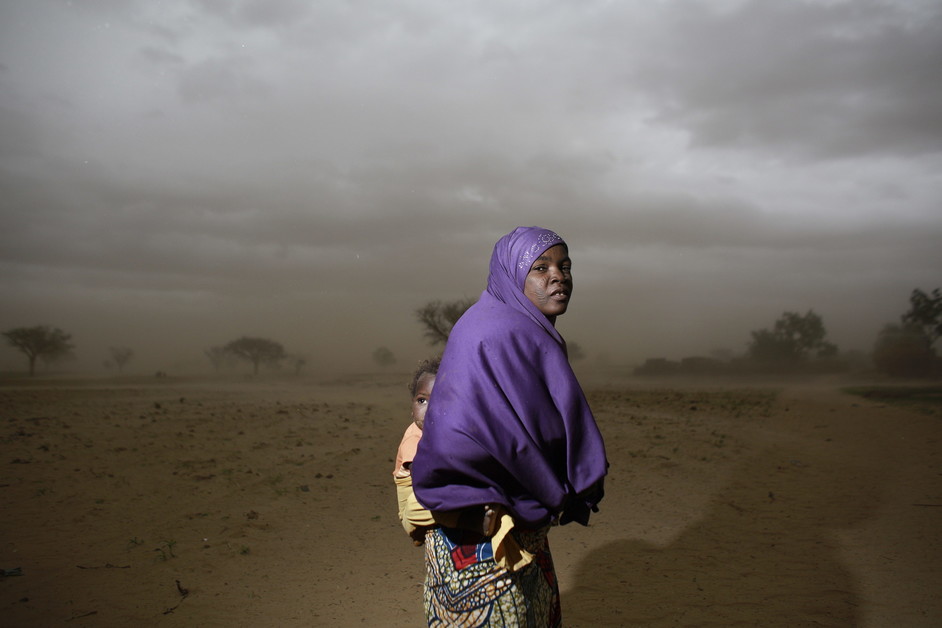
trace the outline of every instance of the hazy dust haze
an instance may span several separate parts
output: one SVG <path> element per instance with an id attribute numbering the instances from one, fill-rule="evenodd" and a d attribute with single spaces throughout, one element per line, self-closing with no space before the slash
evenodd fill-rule
<path id="1" fill-rule="evenodd" d="M 515 226 L 536 224 L 557 230 L 571 243 L 576 294 L 559 330 L 592 360 L 629 364 L 643 359 L 744 351 L 751 330 L 767 327 L 784 311 L 818 311 L 839 348 L 868 350 L 882 324 L 897 321 L 913 288 L 938 288 L 942 274 L 942 64 L 942 6 L 930 0 L 772 2 L 721 0 L 675 3 L 435 3 L 254 1 L 92 2 L 13 0 L 0 7 L 0 329 L 48 323 L 73 334 L 78 360 L 65 367 L 102 373 L 109 346 L 126 345 L 137 352 L 129 371 L 207 372 L 203 349 L 246 335 L 272 338 L 320 367 L 370 368 L 372 350 L 386 345 L 404 365 L 429 353 L 413 310 L 429 300 L 474 297 L 483 289 L 492 244 Z M 7 347 L 0 352 L 0 369 L 23 370 L 24 357 Z"/>

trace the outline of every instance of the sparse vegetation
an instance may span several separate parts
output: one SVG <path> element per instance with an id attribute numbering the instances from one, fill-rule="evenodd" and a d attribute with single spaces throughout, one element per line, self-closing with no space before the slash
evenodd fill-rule
<path id="1" fill-rule="evenodd" d="M 752 340 L 747 351 L 753 360 L 763 363 L 792 364 L 800 363 L 812 355 L 819 357 L 831 357 L 837 353 L 837 347 L 826 340 L 826 331 L 821 317 L 811 309 L 803 315 L 793 312 L 784 312 L 771 329 L 762 329 L 751 332 Z"/>
<path id="2" fill-rule="evenodd" d="M 117 347 L 111 347 L 110 350 L 111 361 L 117 368 L 119 373 L 122 373 L 124 368 L 134 356 L 134 351 L 127 347 L 119 346 Z"/>
<path id="3" fill-rule="evenodd" d="M 424 335 L 432 346 L 446 343 L 452 329 L 457 321 L 471 305 L 475 304 L 475 299 L 466 299 L 446 302 L 437 300 L 428 303 L 417 309 L 415 313 L 417 319 L 424 329 Z"/>
<path id="4" fill-rule="evenodd" d="M 297 354 L 293 354 L 287 357 L 287 361 L 294 370 L 295 377 L 296 376 L 300 375 L 302 368 L 307 365 L 308 361 L 307 357 Z"/>
<path id="5" fill-rule="evenodd" d="M 583 349 L 578 343 L 574 342 L 568 342 L 566 346 L 567 348 L 568 357 L 570 362 L 574 362 L 579 361 L 585 359 L 586 355 Z"/>
<path id="6" fill-rule="evenodd" d="M 289 488 L 283 485 L 285 478 L 283 474 L 276 474 L 266 479 L 266 483 L 272 488 L 276 495 L 281 496 L 285 495 L 289 492 Z"/>
<path id="7" fill-rule="evenodd" d="M 661 358 L 651 358 L 634 370 L 636 375 L 651 376 L 689 375 L 694 376 L 747 375 L 753 373 L 824 372 L 849 370 L 852 360 L 846 356 L 838 356 L 838 347 L 826 339 L 826 331 L 821 316 L 810 310 L 803 315 L 786 311 L 775 322 L 772 328 L 752 331 L 746 357 L 736 357 L 726 351 L 716 351 L 712 357 L 696 356 L 685 357 L 680 362 Z"/>
<path id="8" fill-rule="evenodd" d="M 382 346 L 373 351 L 372 358 L 375 363 L 384 368 L 392 365 L 396 363 L 396 359 L 392 351 L 387 348 L 388 347 Z"/>
<path id="9" fill-rule="evenodd" d="M 863 387 L 850 387 L 842 389 L 847 393 L 862 397 L 866 399 L 904 407 L 932 415 L 942 416 L 942 386 L 867 386 Z"/>
<path id="10" fill-rule="evenodd" d="M 918 288 L 912 291 L 910 298 L 910 309 L 901 316 L 904 325 L 920 329 L 931 345 L 942 336 L 942 290 L 936 288 L 929 295 Z"/>
<path id="11" fill-rule="evenodd" d="M 288 356 L 281 344 L 270 339 L 250 337 L 242 337 L 227 344 L 223 350 L 228 353 L 253 364 L 253 374 L 257 375 L 261 364 L 275 366 Z"/>
<path id="12" fill-rule="evenodd" d="M 174 549 L 176 542 L 175 540 L 166 540 L 161 542 L 159 546 L 153 550 L 158 553 L 158 559 L 165 562 L 171 558 L 175 558 Z"/>
<path id="13" fill-rule="evenodd" d="M 232 366 L 235 360 L 235 356 L 227 351 L 225 347 L 221 346 L 214 346 L 204 350 L 204 354 L 210 361 L 214 369 L 217 373 L 224 368 Z"/>
<path id="14" fill-rule="evenodd" d="M 942 292 L 938 288 L 928 294 L 918 289 L 913 290 L 910 297 L 910 309 L 902 315 L 900 324 L 888 324 L 879 333 L 873 349 L 873 362 L 879 370 L 894 377 L 923 377 L 938 372 L 940 368 L 939 359 L 935 352 L 934 344 L 942 335 Z"/>
<path id="15" fill-rule="evenodd" d="M 873 357 L 874 365 L 881 371 L 893 377 L 919 377 L 929 374 L 933 369 L 933 364 L 936 358 L 930 342 L 926 335 L 917 327 L 904 325 L 888 324 L 879 333 L 873 349 Z"/>
<path id="16" fill-rule="evenodd" d="M 71 336 L 60 329 L 46 326 L 35 326 L 33 327 L 22 327 L 11 329 L 2 333 L 9 344 L 27 356 L 29 363 L 29 375 L 34 377 L 36 360 L 41 358 L 46 362 L 50 362 L 71 356 L 74 346 L 71 341 Z"/>

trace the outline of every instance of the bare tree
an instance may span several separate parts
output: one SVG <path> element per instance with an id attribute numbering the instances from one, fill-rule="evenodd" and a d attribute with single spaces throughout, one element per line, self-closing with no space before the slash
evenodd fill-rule
<path id="1" fill-rule="evenodd" d="M 445 344 L 454 325 L 469 307 L 475 303 L 475 299 L 462 299 L 450 302 L 432 301 L 415 310 L 416 317 L 425 330 L 424 335 L 428 338 L 430 345 Z"/>
<path id="2" fill-rule="evenodd" d="M 281 344 L 271 340 L 262 338 L 243 337 L 230 342 L 225 347 L 225 351 L 241 359 L 251 362 L 253 366 L 253 373 L 257 375 L 260 364 L 276 365 L 287 356 Z"/>
<path id="3" fill-rule="evenodd" d="M 286 357 L 288 362 L 294 369 L 295 376 L 299 376 L 303 367 L 308 363 L 308 359 L 304 356 L 297 354 L 292 354 Z"/>
<path id="4" fill-rule="evenodd" d="M 127 347 L 120 346 L 110 348 L 111 361 L 117 366 L 119 374 L 123 371 L 123 369 L 130 361 L 133 358 L 134 354 L 133 350 Z"/>
<path id="5" fill-rule="evenodd" d="M 2 333 L 9 344 L 26 355 L 29 361 L 29 376 L 35 376 L 35 363 L 38 357 L 48 362 L 71 356 L 74 346 L 71 342 L 71 335 L 64 332 L 58 328 L 51 328 L 47 326 L 36 326 L 15 328 Z"/>

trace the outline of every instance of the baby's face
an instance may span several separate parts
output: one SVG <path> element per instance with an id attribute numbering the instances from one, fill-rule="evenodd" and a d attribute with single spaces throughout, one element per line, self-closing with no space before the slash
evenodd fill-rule
<path id="1" fill-rule="evenodd" d="M 429 373 L 425 373 L 420 376 L 418 380 L 415 394 L 412 401 L 412 418 L 416 425 L 421 429 L 423 428 L 425 415 L 428 405 L 429 400 L 436 378 L 435 374 Z"/>

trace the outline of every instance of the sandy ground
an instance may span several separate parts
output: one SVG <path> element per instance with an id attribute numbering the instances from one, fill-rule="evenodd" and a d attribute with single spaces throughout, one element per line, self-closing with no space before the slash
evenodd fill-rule
<path id="1" fill-rule="evenodd" d="M 0 578 L 0 626 L 167 626 L 419 626 L 424 624 L 421 603 L 423 556 L 398 527 L 391 461 L 409 413 L 405 373 L 334 381 L 54 380 L 0 382 L 0 569 L 13 574 Z M 611 469 L 605 502 L 590 527 L 564 526 L 551 532 L 566 626 L 942 626 L 942 417 L 883 405 L 840 393 L 837 384 L 714 385 L 602 380 L 585 385 L 608 446 Z"/>

